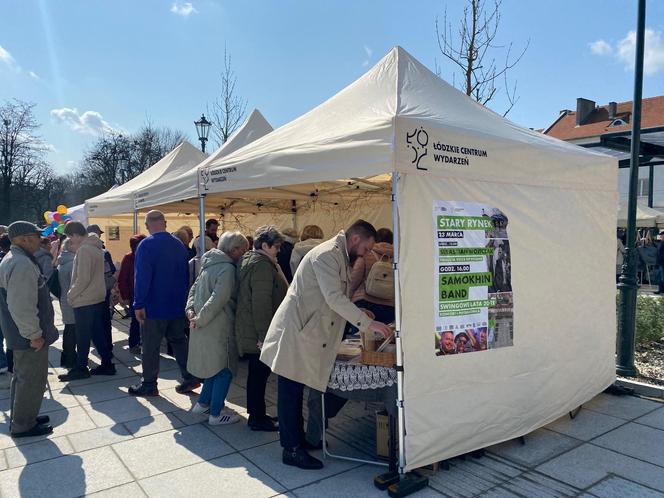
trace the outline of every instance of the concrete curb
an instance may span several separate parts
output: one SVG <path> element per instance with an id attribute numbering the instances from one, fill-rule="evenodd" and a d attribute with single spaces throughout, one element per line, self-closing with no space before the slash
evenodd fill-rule
<path id="1" fill-rule="evenodd" d="M 618 378 L 615 383 L 623 387 L 633 389 L 635 393 L 640 395 L 649 397 L 654 398 L 664 399 L 664 386 L 656 386 L 622 378 Z"/>

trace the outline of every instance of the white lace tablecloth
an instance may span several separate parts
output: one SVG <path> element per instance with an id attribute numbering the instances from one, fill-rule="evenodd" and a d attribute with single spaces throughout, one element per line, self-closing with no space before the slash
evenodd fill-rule
<path id="1" fill-rule="evenodd" d="M 336 361 L 327 387 L 334 390 L 345 391 L 380 389 L 393 386 L 397 383 L 397 373 L 395 368 L 391 367 L 368 365 L 340 361 Z"/>

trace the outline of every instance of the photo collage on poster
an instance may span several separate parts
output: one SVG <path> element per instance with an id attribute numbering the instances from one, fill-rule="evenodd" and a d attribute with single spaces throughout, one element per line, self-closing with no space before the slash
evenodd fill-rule
<path id="1" fill-rule="evenodd" d="M 497 208 L 476 203 L 448 201 L 434 201 L 433 211 L 435 287 L 436 297 L 434 304 L 435 322 L 434 346 L 436 355 L 441 356 L 490 350 L 513 345 L 513 297 L 511 275 L 511 253 L 507 230 L 508 219 L 504 212 Z"/>

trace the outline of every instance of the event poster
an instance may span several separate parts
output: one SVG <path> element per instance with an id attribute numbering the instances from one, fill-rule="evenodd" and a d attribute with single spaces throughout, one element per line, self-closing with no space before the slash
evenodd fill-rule
<path id="1" fill-rule="evenodd" d="M 434 304 L 435 320 L 435 350 L 437 356 L 485 351 L 513 345 L 513 296 L 511 278 L 511 255 L 508 234 L 508 218 L 499 208 L 477 203 L 449 201 L 434 201 L 433 210 L 435 300 Z"/>

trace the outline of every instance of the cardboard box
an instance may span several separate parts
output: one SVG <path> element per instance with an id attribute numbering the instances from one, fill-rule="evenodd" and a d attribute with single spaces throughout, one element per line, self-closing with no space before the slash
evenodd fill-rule
<path id="1" fill-rule="evenodd" d="M 389 459 L 389 417 L 386 411 L 376 411 L 376 456 L 382 458 Z"/>

